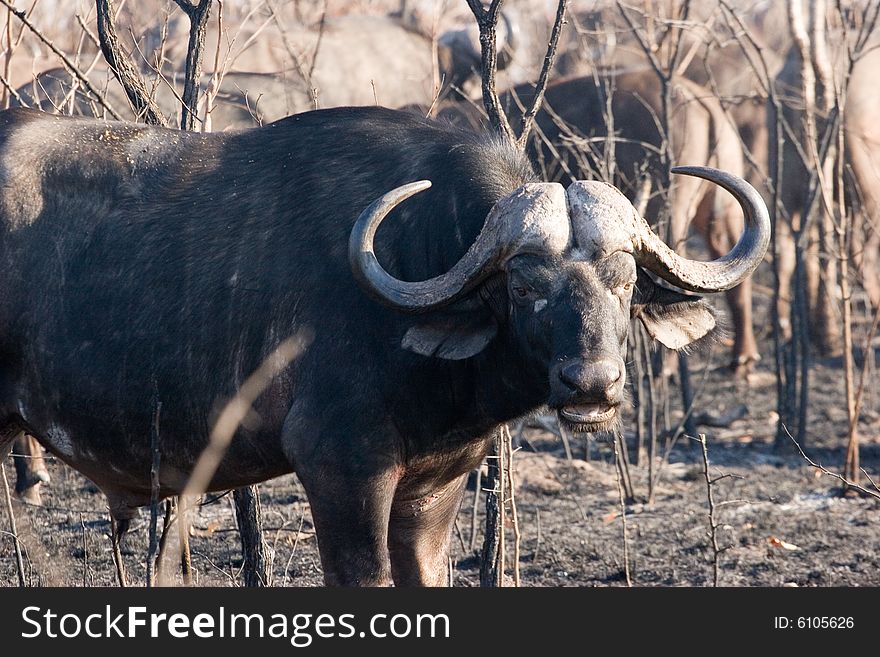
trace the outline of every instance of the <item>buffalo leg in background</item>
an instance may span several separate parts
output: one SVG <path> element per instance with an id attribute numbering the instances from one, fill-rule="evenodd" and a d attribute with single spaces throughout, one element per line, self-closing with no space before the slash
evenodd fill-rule
<path id="1" fill-rule="evenodd" d="M 43 457 L 43 449 L 36 439 L 22 432 L 13 442 L 13 455 L 16 472 L 16 492 L 19 497 L 32 504 L 41 504 L 40 483 L 49 483 L 50 479 Z"/>
<path id="2" fill-rule="evenodd" d="M 730 251 L 742 232 L 743 224 L 741 214 L 734 200 L 725 193 L 713 189 L 703 198 L 694 218 L 694 224 L 700 234 L 705 236 L 707 245 L 712 258 L 718 259 Z M 730 365 L 731 369 L 738 374 L 747 374 L 760 359 L 752 321 L 752 296 L 751 279 L 747 278 L 743 283 L 725 292 L 726 301 L 731 317 L 734 339 Z"/>

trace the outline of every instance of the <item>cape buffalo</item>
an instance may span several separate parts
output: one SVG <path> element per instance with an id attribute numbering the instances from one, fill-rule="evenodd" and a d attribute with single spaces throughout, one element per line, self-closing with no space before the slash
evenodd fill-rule
<path id="1" fill-rule="evenodd" d="M 217 412 L 285 338 L 307 332 L 312 336 L 300 356 L 279 371 L 256 399 L 208 486 L 213 491 L 242 486 L 294 471 L 305 487 L 314 517 L 325 580 L 332 585 L 443 584 L 446 576 L 448 546 L 466 475 L 483 460 L 497 425 L 549 405 L 573 432 L 614 428 L 623 396 L 629 317 L 639 317 L 654 338 L 676 350 L 710 335 L 716 322 L 708 303 L 654 282 L 650 273 L 688 291 L 715 292 L 740 284 L 761 261 L 769 239 L 769 219 L 760 195 L 740 178 L 707 167 L 681 170 L 716 182 L 734 194 L 746 216 L 744 233 L 730 253 L 713 262 L 688 261 L 663 243 L 617 189 L 599 182 L 538 183 L 525 156 L 508 143 L 451 128 L 401 112 L 373 107 L 309 111 L 251 131 L 202 134 L 14 109 L 0 114 L 0 253 L 5 263 L 0 307 L 0 447 L 26 431 L 106 492 L 115 519 L 127 519 L 149 501 L 154 398 L 161 400 L 159 495 L 180 493 L 205 446 Z"/>
<path id="2" fill-rule="evenodd" d="M 845 195 L 854 215 L 848 239 L 853 277 L 863 287 L 869 304 L 874 308 L 880 307 L 880 128 L 875 117 L 880 98 L 876 75 L 880 62 L 880 52 L 875 44 L 853 63 L 843 103 Z M 801 75 L 802 62 L 798 48 L 788 50 L 784 66 L 775 79 L 777 92 L 782 100 L 782 118 L 790 127 L 792 135 L 786 134 L 780 151 L 777 147 L 775 107 L 768 103 L 769 147 L 771 164 L 781 157 L 780 201 L 785 211 L 786 221 L 778 221 L 780 295 L 778 310 L 783 337 L 789 338 L 792 330 L 790 304 L 794 296 L 795 246 L 790 230 L 801 228 L 810 193 L 811 172 L 805 162 L 808 155 Z M 843 346 L 836 298 L 839 294 L 835 281 L 838 253 L 835 221 L 819 202 L 816 207 L 817 216 L 805 229 L 811 233 L 804 265 L 804 272 L 810 312 L 810 336 L 824 353 L 839 353 Z M 832 117 L 819 109 L 816 114 L 816 135 L 824 136 Z M 841 80 L 848 73 L 836 69 L 833 74 L 835 80 Z M 835 64 L 841 69 L 848 61 L 845 57 Z"/>

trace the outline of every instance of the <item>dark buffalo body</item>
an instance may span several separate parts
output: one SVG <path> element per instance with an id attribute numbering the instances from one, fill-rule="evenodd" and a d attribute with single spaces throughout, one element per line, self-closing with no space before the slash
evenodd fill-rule
<path id="1" fill-rule="evenodd" d="M 304 330 L 314 341 L 286 376 L 280 377 L 260 400 L 252 426 L 241 431 L 213 484 L 218 488 L 237 486 L 292 470 L 279 438 L 291 397 L 304 412 L 287 431 L 357 442 L 380 427 L 391 412 L 402 426 L 443 434 L 462 421 L 475 390 L 447 388 L 443 381 L 450 373 L 426 367 L 427 360 L 399 349 L 402 334 L 414 319 L 378 307 L 355 286 L 347 261 L 347 239 L 355 218 L 381 191 L 420 178 L 432 179 L 434 187 L 402 208 L 380 237 L 387 267 L 404 278 L 425 279 L 452 266 L 473 240 L 495 200 L 532 178 L 528 167 L 504 148 L 382 109 L 339 109 L 297 115 L 259 130 L 230 134 L 197 134 L 12 111 L 2 115 L 2 258 L 16 278 L 6 278 L 0 298 L 3 417 L 24 416 L 37 435 L 62 434 L 104 469 L 149 474 L 153 395 L 161 400 L 162 475 L 188 472 L 206 440 L 213 415 L 282 339 Z M 468 418 L 474 434 L 486 430 L 489 422 L 522 410 L 523 401 L 499 395 L 489 417 Z M 385 376 L 388 371 L 406 371 L 415 381 Z M 429 389 L 430 400 L 406 394 Z M 142 491 L 149 494 L 148 478 L 140 477 Z M 332 450 L 318 439 L 314 449 Z M 133 485 L 127 473 L 119 484 Z M 16 349 L 26 341 L 28 354 Z"/>
<path id="2" fill-rule="evenodd" d="M 0 115 L 0 247 L 5 269 L 0 277 L 0 451 L 24 431 L 92 479 L 107 493 L 115 518 L 127 518 L 150 498 L 150 441 L 158 401 L 162 496 L 181 491 L 224 405 L 285 339 L 299 335 L 304 349 L 265 388 L 240 426 L 209 488 L 228 489 L 296 470 L 308 494 L 328 584 L 444 583 L 450 531 L 466 473 L 483 460 L 495 426 L 549 404 L 576 431 L 614 427 L 625 381 L 626 339 L 630 315 L 639 316 L 653 337 L 676 349 L 703 337 L 715 326 L 710 309 L 698 299 L 656 286 L 637 265 L 690 290 L 717 291 L 741 281 L 759 263 L 767 242 L 766 210 L 731 177 L 711 178 L 735 192 L 747 215 L 747 233 L 723 262 L 686 262 L 659 241 L 619 192 L 600 183 L 537 184 L 525 156 L 503 143 L 382 108 L 347 108 L 303 113 L 255 130 L 207 135 L 12 109 Z M 413 307 L 397 291 L 437 280 L 454 281 L 469 266 L 456 292 Z M 397 187 L 425 178 L 434 184 L 405 202 Z M 379 272 L 358 269 L 372 248 L 369 236 L 375 228 Z"/>

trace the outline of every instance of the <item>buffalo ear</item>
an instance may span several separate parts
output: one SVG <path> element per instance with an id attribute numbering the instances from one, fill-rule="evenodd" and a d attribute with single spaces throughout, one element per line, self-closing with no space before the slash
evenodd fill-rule
<path id="1" fill-rule="evenodd" d="M 670 349 L 679 350 L 704 339 L 711 339 L 717 326 L 714 309 L 700 297 L 681 293 L 657 284 L 640 270 L 637 285 L 631 308 L 633 317 L 638 317 L 651 337 Z"/>
<path id="2" fill-rule="evenodd" d="M 473 312 L 450 315 L 446 314 L 433 317 L 408 329 L 400 343 L 403 348 L 424 356 L 435 357 L 451 360 L 461 360 L 474 356 L 483 350 L 497 334 L 498 328 L 495 319 L 486 313 Z"/>

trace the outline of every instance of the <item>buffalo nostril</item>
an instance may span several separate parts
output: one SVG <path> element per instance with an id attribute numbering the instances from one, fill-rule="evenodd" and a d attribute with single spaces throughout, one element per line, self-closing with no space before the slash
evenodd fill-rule
<path id="1" fill-rule="evenodd" d="M 606 362 L 603 366 L 605 367 L 608 378 L 610 384 L 614 384 L 618 382 L 621 378 L 622 374 L 622 368 L 616 363 L 610 362 Z"/>
<path id="2" fill-rule="evenodd" d="M 580 363 L 573 363 L 562 367 L 559 371 L 559 376 L 563 383 L 574 390 L 580 390 L 584 381 L 583 370 L 583 365 Z"/>
<path id="3" fill-rule="evenodd" d="M 578 361 L 566 365 L 559 370 L 559 377 L 566 386 L 576 392 L 598 396 L 610 394 L 623 376 L 623 369 L 618 363 L 610 359 L 604 359 L 588 364 Z"/>

